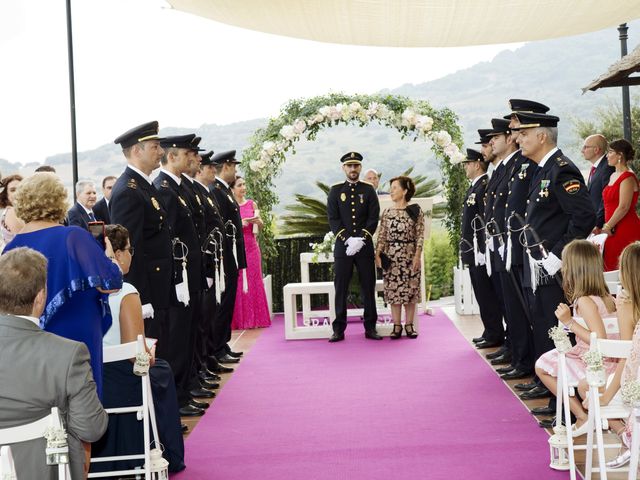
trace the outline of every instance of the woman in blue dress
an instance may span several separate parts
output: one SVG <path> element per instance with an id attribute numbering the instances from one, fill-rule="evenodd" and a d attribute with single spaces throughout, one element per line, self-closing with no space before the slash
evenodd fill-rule
<path id="1" fill-rule="evenodd" d="M 58 177 L 50 173 L 36 173 L 21 184 L 16 194 L 14 205 L 16 215 L 27 224 L 5 248 L 5 252 L 18 247 L 29 247 L 42 253 L 48 259 L 47 280 L 47 302 L 45 310 L 40 319 L 40 325 L 42 329 L 60 336 L 85 343 L 90 351 L 92 369 L 99 397 L 102 398 L 102 338 L 111 325 L 107 294 L 122 287 L 122 274 L 117 264 L 112 261 L 113 252 L 108 241 L 106 253 L 87 230 L 77 227 L 65 227 L 60 224 L 67 214 L 67 192 Z"/>

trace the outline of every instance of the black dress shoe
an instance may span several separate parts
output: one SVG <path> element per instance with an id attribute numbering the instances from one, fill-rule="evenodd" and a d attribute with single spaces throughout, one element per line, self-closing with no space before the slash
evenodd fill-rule
<path id="1" fill-rule="evenodd" d="M 509 350 L 503 346 L 499 349 L 495 351 L 485 355 L 485 359 L 491 360 L 500 356 L 504 354 Z"/>
<path id="2" fill-rule="evenodd" d="M 495 358 L 490 361 L 491 365 L 495 365 L 510 364 L 512 360 L 512 356 L 509 354 L 504 354 L 500 356 Z"/>
<path id="3" fill-rule="evenodd" d="M 343 333 L 333 333 L 329 340 L 330 343 L 333 343 L 342 341 L 346 338 L 345 337 Z"/>
<path id="4" fill-rule="evenodd" d="M 474 343 L 478 343 L 484 341 L 485 341 L 484 337 L 480 336 L 480 337 L 473 338 L 472 341 Z"/>
<path id="5" fill-rule="evenodd" d="M 181 431 L 183 434 L 188 432 L 189 430 L 188 426 L 186 424 L 182 423 L 181 424 Z"/>
<path id="6" fill-rule="evenodd" d="M 194 389 L 189 391 L 189 393 L 192 397 L 201 398 L 213 398 L 215 397 L 215 393 L 209 390 L 202 388 L 198 388 L 200 389 Z"/>
<path id="7" fill-rule="evenodd" d="M 190 405 L 186 405 L 186 406 L 180 408 L 179 411 L 180 416 L 188 417 L 193 416 L 200 416 L 204 415 L 205 411 L 204 410 Z"/>
<path id="8" fill-rule="evenodd" d="M 207 357 L 207 365 L 208 369 L 216 374 L 229 373 L 233 372 L 235 370 L 232 368 L 221 365 L 218 361 L 214 356 Z"/>
<path id="9" fill-rule="evenodd" d="M 227 354 L 224 355 L 224 356 L 217 358 L 218 362 L 223 364 L 226 363 L 237 363 L 239 362 L 239 358 L 235 358 L 230 356 Z"/>
<path id="10" fill-rule="evenodd" d="M 524 378 L 529 377 L 532 373 L 528 372 L 514 368 L 513 370 L 502 375 L 500 376 L 504 380 L 512 380 Z"/>
<path id="11" fill-rule="evenodd" d="M 551 418 L 541 420 L 538 425 L 542 428 L 549 428 L 549 429 L 554 427 L 556 423 L 555 421 L 555 417 L 551 417 Z"/>
<path id="12" fill-rule="evenodd" d="M 497 368 L 496 371 L 499 374 L 503 374 L 511 372 L 515 367 L 512 365 L 507 365 L 509 366 Z"/>
<path id="13" fill-rule="evenodd" d="M 201 388 L 205 389 L 214 390 L 218 389 L 220 386 L 220 384 L 216 382 L 209 382 L 202 380 L 200 380 L 200 384 Z"/>
<path id="14" fill-rule="evenodd" d="M 194 407 L 199 408 L 204 410 L 208 409 L 210 405 L 208 403 L 204 402 L 200 402 L 194 399 L 191 399 L 188 404 Z"/>
<path id="15" fill-rule="evenodd" d="M 528 400 L 544 398 L 548 398 L 552 396 L 551 392 L 545 387 L 537 386 L 532 389 L 521 394 L 518 396 L 523 400 Z"/>
<path id="16" fill-rule="evenodd" d="M 244 352 L 240 352 L 228 351 L 227 354 L 232 357 L 234 358 L 238 358 L 242 357 Z"/>
<path id="17" fill-rule="evenodd" d="M 545 406 L 541 407 L 532 408 L 531 413 L 536 416 L 545 415 L 555 415 L 556 411 L 556 409 L 548 406 Z"/>
<path id="18" fill-rule="evenodd" d="M 481 342 L 475 344 L 476 348 L 481 349 L 499 347 L 503 345 L 503 341 L 491 341 L 483 340 L 485 341 Z"/>
<path id="19" fill-rule="evenodd" d="M 208 372 L 210 373 L 200 373 L 199 376 L 200 379 L 209 382 L 218 382 L 223 378 L 218 375 L 214 373 Z"/>
<path id="20" fill-rule="evenodd" d="M 529 382 L 531 383 L 522 383 L 514 385 L 514 389 L 521 391 L 529 391 L 539 385 L 534 382 Z"/>
<path id="21" fill-rule="evenodd" d="M 375 330 L 365 331 L 365 338 L 375 340 L 382 340 L 382 338 Z"/>

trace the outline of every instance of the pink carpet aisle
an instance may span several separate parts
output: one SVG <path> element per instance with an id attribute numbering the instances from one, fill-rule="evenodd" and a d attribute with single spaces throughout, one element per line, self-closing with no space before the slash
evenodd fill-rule
<path id="1" fill-rule="evenodd" d="M 396 479 L 566 479 L 569 475 L 548 469 L 548 437 L 522 405 L 462 336 L 443 312 L 437 310 L 435 316 L 421 318 L 419 339 L 377 342 L 364 339 L 362 325 L 349 323 L 346 341 L 330 345 L 326 340 L 284 341 L 282 317 L 265 330 L 186 442 L 186 470 L 172 480 L 227 479 L 260 480 L 339 479 L 359 480 Z"/>

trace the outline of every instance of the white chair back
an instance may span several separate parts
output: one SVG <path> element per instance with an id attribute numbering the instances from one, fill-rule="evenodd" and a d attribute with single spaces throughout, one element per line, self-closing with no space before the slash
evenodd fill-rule
<path id="1" fill-rule="evenodd" d="M 10 446 L 4 446 L 0 448 L 0 479 L 5 480 L 17 480 L 16 473 Z"/>
<path id="2" fill-rule="evenodd" d="M 131 469 L 89 473 L 88 478 L 94 478 L 137 475 L 144 473 L 145 480 L 151 480 L 151 449 L 150 426 L 156 446 L 160 446 L 149 376 L 148 374 L 141 377 L 142 404 L 137 406 L 104 409 L 109 414 L 136 413 L 138 420 L 142 421 L 144 445 L 144 453 L 140 454 L 103 457 L 97 457 L 91 458 L 91 463 L 124 461 L 125 460 L 145 460 L 142 469 Z M 145 344 L 143 335 L 138 335 L 137 341 L 103 348 L 103 363 L 109 363 L 134 358 L 139 353 L 145 352 Z M 155 341 L 147 338 L 147 345 L 152 345 Z"/>
<path id="3" fill-rule="evenodd" d="M 19 426 L 0 429 L 0 445 L 3 445 L 3 449 L 13 444 L 44 438 L 47 431 L 50 427 L 57 430 L 63 430 L 63 425 L 60 416 L 59 411 L 57 407 L 52 407 L 49 415 L 31 423 Z M 58 465 L 58 480 L 70 480 L 71 477 L 68 463 Z M 11 464 L 13 464 L 13 460 L 11 456 Z M 5 461 L 3 456 L 3 465 Z M 10 449 L 8 454 L 10 457 Z"/>

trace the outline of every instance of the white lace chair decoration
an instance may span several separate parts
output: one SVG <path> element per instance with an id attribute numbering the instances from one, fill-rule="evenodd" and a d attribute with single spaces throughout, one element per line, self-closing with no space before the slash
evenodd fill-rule
<path id="1" fill-rule="evenodd" d="M 47 443 L 44 453 L 47 465 L 57 466 L 58 480 L 71 480 L 69 465 L 69 452 L 66 439 L 67 435 L 63 427 L 58 408 L 52 406 L 50 414 L 41 419 L 28 424 L 0 429 L 0 445 L 7 446 L 23 442 L 34 440 L 41 438 L 45 438 Z M 1 478 L 4 480 L 4 469 Z M 3 470 L 5 460 L 3 454 Z"/>
<path id="2" fill-rule="evenodd" d="M 136 358 L 136 362 L 132 366 L 135 374 L 141 376 L 142 405 L 104 409 L 110 414 L 136 413 L 137 419 L 142 421 L 144 445 L 144 453 L 138 454 L 91 458 L 91 463 L 124 461 L 129 460 L 144 460 L 144 464 L 141 468 L 89 473 L 88 478 L 94 478 L 137 475 L 144 475 L 145 480 L 153 480 L 168 478 L 167 468 L 168 464 L 161 456 L 160 446 L 155 413 L 148 371 L 149 365 L 142 335 L 138 335 L 137 341 L 113 346 L 105 347 L 103 351 L 103 363 L 109 363 L 128 359 Z M 151 449 L 150 429 L 151 429 L 156 447 Z"/>

